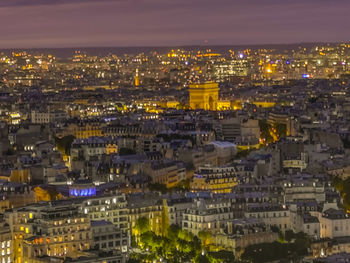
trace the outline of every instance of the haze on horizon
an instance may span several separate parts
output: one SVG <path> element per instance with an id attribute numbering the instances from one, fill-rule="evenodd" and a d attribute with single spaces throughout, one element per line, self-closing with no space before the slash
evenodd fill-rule
<path id="1" fill-rule="evenodd" d="M 347 12 L 350 8 L 350 1 L 344 0 L 245 0 L 111 0 L 0 0 L 0 48 L 88 47 L 105 46 L 117 46 L 121 47 L 134 46 L 158 46 L 209 45 L 240 45 L 297 43 L 302 42 L 337 42 L 350 41 L 347 26 L 350 23 L 350 17 Z"/>

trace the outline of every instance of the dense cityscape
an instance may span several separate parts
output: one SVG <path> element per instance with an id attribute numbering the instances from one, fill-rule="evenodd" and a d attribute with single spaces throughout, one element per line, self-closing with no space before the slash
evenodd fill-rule
<path id="1" fill-rule="evenodd" d="M 98 55 L 89 49 L 65 50 L 68 56 L 56 56 L 63 50 L 3 50 L 0 56 L 0 252 L 0 263 L 89 262 L 111 263 L 164 262 L 210 262 L 214 263 L 263 262 L 293 262 L 318 263 L 349 262 L 350 256 L 350 110 L 350 43 L 332 44 L 282 45 L 270 47 L 210 47 L 142 49 L 127 53 L 109 53 Z"/>

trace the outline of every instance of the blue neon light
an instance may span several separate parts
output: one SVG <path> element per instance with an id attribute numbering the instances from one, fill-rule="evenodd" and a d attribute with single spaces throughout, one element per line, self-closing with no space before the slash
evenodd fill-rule
<path id="1" fill-rule="evenodd" d="M 92 196 L 96 195 L 96 188 L 92 187 L 93 188 L 79 189 L 69 189 L 69 195 L 72 196 L 79 197 L 88 196 Z"/>

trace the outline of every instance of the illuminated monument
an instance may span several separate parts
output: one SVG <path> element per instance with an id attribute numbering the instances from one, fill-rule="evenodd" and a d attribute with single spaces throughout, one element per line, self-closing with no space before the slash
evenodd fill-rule
<path id="1" fill-rule="evenodd" d="M 138 72 L 138 68 L 136 68 L 136 73 L 134 79 L 134 85 L 135 87 L 139 87 L 140 85 L 139 75 Z"/>
<path id="2" fill-rule="evenodd" d="M 218 96 L 219 90 L 218 83 L 210 82 L 206 82 L 202 84 L 192 84 L 189 86 L 190 106 L 191 110 L 192 109 L 217 110 L 218 104 Z"/>

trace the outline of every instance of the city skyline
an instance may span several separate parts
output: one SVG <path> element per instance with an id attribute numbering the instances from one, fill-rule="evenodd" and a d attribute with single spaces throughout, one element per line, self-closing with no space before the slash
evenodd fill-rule
<path id="1" fill-rule="evenodd" d="M 72 2 L 64 0 L 46 1 L 36 0 L 32 1 L 20 0 L 15 1 L 1 0 L 0 5 L 0 23 L 5 24 L 0 30 L 1 37 L 0 48 L 90 47 L 103 46 L 174 46 L 197 45 L 233 45 L 276 44 L 308 42 L 341 42 L 349 40 L 344 26 L 350 22 L 346 12 L 350 6 L 348 1 L 341 0 L 333 2 L 323 0 L 317 1 L 283 1 L 267 0 L 263 4 L 256 0 L 248 1 L 232 1 L 222 0 L 214 2 L 206 0 L 202 1 L 161 1 L 157 0 L 119 1 L 105 0 L 101 1 L 81 0 Z"/>
<path id="2" fill-rule="evenodd" d="M 0 263 L 271 263 L 275 262 L 314 263 L 350 262 L 350 41 L 348 32 L 350 0 L 26 0 L 0 0 Z"/>

